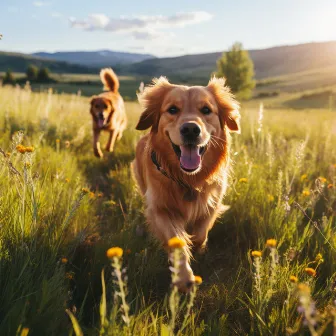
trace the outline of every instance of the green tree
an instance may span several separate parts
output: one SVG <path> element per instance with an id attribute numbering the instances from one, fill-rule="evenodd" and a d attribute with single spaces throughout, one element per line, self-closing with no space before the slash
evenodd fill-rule
<path id="1" fill-rule="evenodd" d="M 4 78 L 3 79 L 3 84 L 13 84 L 11 85 L 15 84 L 15 80 L 13 74 L 10 69 L 8 69 L 5 74 Z"/>
<path id="2" fill-rule="evenodd" d="M 255 87 L 254 74 L 254 65 L 247 51 L 243 49 L 242 44 L 237 42 L 230 48 L 228 52 L 224 52 L 221 58 L 217 60 L 217 69 L 216 76 L 221 77 L 225 77 L 227 85 L 231 88 L 232 92 L 238 95 L 242 99 L 247 99 L 251 97 L 253 88 Z"/>
<path id="3" fill-rule="evenodd" d="M 50 74 L 48 68 L 44 67 L 42 68 L 40 68 L 37 75 L 37 80 L 40 82 L 48 82 L 50 79 Z"/>
<path id="4" fill-rule="evenodd" d="M 39 71 L 37 67 L 33 65 L 29 65 L 26 71 L 26 74 L 27 80 L 32 81 L 32 82 L 37 80 L 38 75 L 38 71 Z"/>

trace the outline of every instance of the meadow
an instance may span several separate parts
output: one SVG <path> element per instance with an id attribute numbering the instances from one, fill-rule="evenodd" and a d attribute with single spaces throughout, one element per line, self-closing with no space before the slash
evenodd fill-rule
<path id="1" fill-rule="evenodd" d="M 301 110 L 260 108 L 249 104 L 242 104 L 242 134 L 233 136 L 232 154 L 233 162 L 229 189 L 224 201 L 231 208 L 217 222 L 209 237 L 208 247 L 205 255 L 196 255 L 192 263 L 193 272 L 202 277 L 203 282 L 187 295 L 174 293 L 168 261 L 165 253 L 146 231 L 142 200 L 138 193 L 130 171 L 135 145 L 141 134 L 134 129 L 141 110 L 137 102 L 126 102 L 129 126 L 114 152 L 99 160 L 94 157 L 91 148 L 91 123 L 89 111 L 89 98 L 78 95 L 56 94 L 51 90 L 37 94 L 26 88 L 3 86 L 0 90 L 0 326 L 0 335 L 139 335 L 331 335 L 336 332 L 336 280 L 335 276 L 336 238 L 336 113 L 327 109 Z M 115 245 L 123 249 L 123 256 L 109 259 L 105 252 Z M 126 303 L 120 303 L 126 294 Z M 115 277 L 122 276 L 122 283 Z"/>

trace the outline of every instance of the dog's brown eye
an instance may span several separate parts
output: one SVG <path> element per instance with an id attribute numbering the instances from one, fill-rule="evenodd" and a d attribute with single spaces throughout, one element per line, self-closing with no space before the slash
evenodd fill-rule
<path id="1" fill-rule="evenodd" d="M 179 109 L 175 106 L 171 106 L 170 108 L 169 106 L 168 112 L 173 115 L 177 113 L 178 113 Z"/>
<path id="2" fill-rule="evenodd" d="M 211 113 L 211 109 L 206 106 L 205 106 L 201 108 L 201 112 L 206 115 L 210 114 Z"/>

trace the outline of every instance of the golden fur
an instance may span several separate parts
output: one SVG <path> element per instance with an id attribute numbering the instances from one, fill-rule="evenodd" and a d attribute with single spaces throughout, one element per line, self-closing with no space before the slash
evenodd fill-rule
<path id="1" fill-rule="evenodd" d="M 132 164 L 133 172 L 141 192 L 146 202 L 146 209 L 145 213 L 150 230 L 166 247 L 169 239 L 177 235 L 186 241 L 187 245 L 184 251 L 184 258 L 180 271 L 180 280 L 178 285 L 181 290 L 186 290 L 195 279 L 189 264 L 191 244 L 197 249 L 203 249 L 206 244 L 208 232 L 212 227 L 216 218 L 226 209 L 221 202 L 227 187 L 227 176 L 229 167 L 230 131 L 240 132 L 239 119 L 240 121 L 239 106 L 230 91 L 225 85 L 225 79 L 212 78 L 206 87 L 194 86 L 190 87 L 170 84 L 165 78 L 154 79 L 153 85 L 146 88 L 138 98 L 144 109 L 137 126 L 138 131 L 151 128 L 150 133 L 141 138 L 136 149 L 136 157 Z M 198 146 L 206 145 L 206 149 L 201 160 L 201 166 L 192 172 L 184 171 L 180 166 L 179 158 L 173 148 L 172 143 L 178 146 L 183 145 L 182 135 L 180 129 L 186 123 L 192 122 L 198 125 L 201 131 L 198 141 Z M 164 176 L 153 163 L 151 157 L 154 150 L 159 166 L 170 176 Z M 194 200 L 186 198 L 188 187 L 196 195 Z M 171 106 L 177 107 L 178 113 L 173 115 L 168 112 Z M 212 112 L 206 115 L 201 112 L 204 106 L 208 107 Z"/>
<path id="2" fill-rule="evenodd" d="M 100 146 L 99 138 L 101 131 L 109 132 L 109 137 L 105 149 L 109 152 L 113 152 L 115 141 L 121 139 L 123 132 L 127 125 L 127 120 L 125 111 L 124 102 L 118 91 L 119 87 L 119 82 L 118 78 L 112 69 L 102 69 L 100 75 L 104 88 L 107 92 L 104 92 L 97 96 L 93 96 L 91 100 L 91 105 L 90 112 L 92 116 L 93 126 L 93 149 L 95 156 L 102 158 L 103 156 Z"/>

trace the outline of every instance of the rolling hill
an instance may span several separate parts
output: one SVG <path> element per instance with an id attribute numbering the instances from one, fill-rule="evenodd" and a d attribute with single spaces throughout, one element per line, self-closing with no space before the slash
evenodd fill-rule
<path id="1" fill-rule="evenodd" d="M 155 58 L 155 56 L 148 54 L 131 53 L 125 52 L 120 52 L 108 50 L 101 50 L 99 51 L 89 51 L 67 52 L 58 52 L 52 53 L 40 52 L 32 54 L 33 56 L 37 56 L 45 59 L 49 59 L 53 60 L 62 61 L 93 67 L 100 67 L 115 66 L 121 64 L 129 64 Z"/>
<path id="2" fill-rule="evenodd" d="M 302 72 L 309 70 L 319 69 L 336 65 L 336 41 L 331 42 L 311 43 L 289 46 L 281 46 L 257 50 L 250 50 L 249 52 L 255 66 L 256 79 L 259 79 Z M 208 77 L 215 70 L 216 64 L 216 60 L 221 56 L 222 52 L 181 56 L 180 57 L 160 58 L 147 60 L 129 65 L 122 68 L 122 73 L 128 73 L 134 75 L 147 75 L 151 76 L 170 75 L 176 75 L 190 77 Z"/>
<path id="3" fill-rule="evenodd" d="M 49 68 L 52 72 L 59 73 L 78 73 L 82 74 L 97 73 L 98 69 L 76 64 L 72 64 L 62 61 L 57 61 L 45 59 L 38 57 L 25 54 L 18 53 L 4 52 L 0 52 L 0 71 L 6 71 L 8 68 L 15 72 L 25 72 L 27 68 L 31 64 L 40 67 L 45 67 Z"/>

